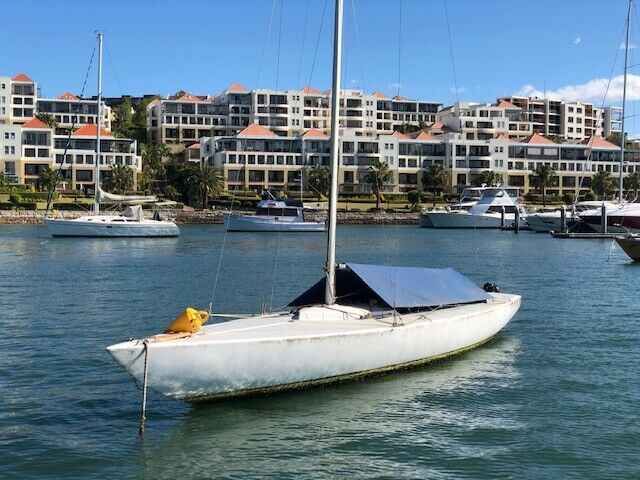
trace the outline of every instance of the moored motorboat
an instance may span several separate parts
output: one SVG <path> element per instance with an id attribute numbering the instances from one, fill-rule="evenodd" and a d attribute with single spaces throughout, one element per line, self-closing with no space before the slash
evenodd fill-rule
<path id="1" fill-rule="evenodd" d="M 516 210 L 520 228 L 525 227 L 527 214 L 523 207 L 518 203 L 517 198 L 512 197 L 505 187 L 493 187 L 486 189 L 477 204 L 467 211 L 463 210 L 451 211 L 426 211 L 421 214 L 420 226 L 435 228 L 468 228 L 499 229 L 503 227 L 503 219 L 506 227 L 513 225 L 516 219 Z"/>
<path id="2" fill-rule="evenodd" d="M 532 231 L 548 233 L 552 231 L 557 232 L 561 231 L 562 227 L 562 215 L 560 207 L 549 210 L 541 210 L 528 214 L 526 220 L 527 224 Z M 574 204 L 572 207 L 565 210 L 565 220 L 568 225 L 576 222 L 580 220 L 578 215 L 592 209 L 599 207 L 602 203 L 597 201 L 585 201 Z"/>
<path id="3" fill-rule="evenodd" d="M 629 257 L 635 261 L 640 261 L 640 235 L 629 235 L 625 236 L 617 237 L 616 241 L 619 245 Z"/>
<path id="4" fill-rule="evenodd" d="M 224 216 L 224 225 L 228 231 L 245 232 L 322 232 L 326 230 L 325 222 L 315 222 L 305 221 L 303 203 L 297 200 L 282 200 L 266 199 L 259 202 L 255 215 L 234 215 L 228 214 Z"/>

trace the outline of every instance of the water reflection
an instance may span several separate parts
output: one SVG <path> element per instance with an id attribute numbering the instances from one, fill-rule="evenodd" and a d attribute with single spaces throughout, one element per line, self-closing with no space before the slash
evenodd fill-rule
<path id="1" fill-rule="evenodd" d="M 496 405 L 483 400 L 517 387 L 520 375 L 515 363 L 522 345 L 513 335 L 503 335 L 481 348 L 450 360 L 415 370 L 387 375 L 358 382 L 255 399 L 245 399 L 194 406 L 169 436 L 143 450 L 145 476 L 149 478 L 174 478 L 178 476 L 259 476 L 280 471 L 300 475 L 348 475 L 393 474 L 393 462 L 385 460 L 392 451 L 396 462 L 404 458 L 417 472 L 428 467 L 428 459 L 437 453 L 451 456 L 490 455 L 502 448 L 487 442 L 475 446 L 461 442 L 456 436 L 483 432 L 500 436 L 523 428 L 522 420 L 515 415 L 516 405 Z"/>

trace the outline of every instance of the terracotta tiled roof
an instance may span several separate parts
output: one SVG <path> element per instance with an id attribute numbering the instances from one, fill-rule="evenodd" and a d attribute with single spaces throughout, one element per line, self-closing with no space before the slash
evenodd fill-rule
<path id="1" fill-rule="evenodd" d="M 79 128 L 72 133 L 72 136 L 77 136 L 96 137 L 97 131 L 97 125 L 93 124 L 86 124 Z M 101 137 L 114 137 L 111 133 L 102 128 L 101 127 L 100 132 Z"/>
<path id="2" fill-rule="evenodd" d="M 22 128 L 45 129 L 50 129 L 49 125 L 42 121 L 34 117 L 35 118 L 33 118 L 22 125 Z"/>
<path id="3" fill-rule="evenodd" d="M 304 138 L 310 138 L 308 137 L 317 138 L 328 138 L 328 135 L 317 129 L 313 128 L 311 128 L 301 136 Z"/>
<path id="4" fill-rule="evenodd" d="M 236 135 L 239 137 L 276 137 L 276 134 L 267 128 L 258 124 L 252 123 L 246 127 L 240 132 Z"/>
<path id="5" fill-rule="evenodd" d="M 149 101 L 148 107 L 154 106 L 160 103 L 161 102 L 157 99 L 155 99 L 150 102 Z"/>
<path id="6" fill-rule="evenodd" d="M 372 95 L 377 98 L 384 99 L 390 98 L 387 95 L 380 91 L 377 91 L 372 94 Z"/>
<path id="7" fill-rule="evenodd" d="M 57 99 L 72 100 L 79 100 L 79 97 L 69 92 L 64 92 L 64 93 L 56 97 Z"/>
<path id="8" fill-rule="evenodd" d="M 502 108 L 508 109 L 521 110 L 521 108 L 506 100 L 501 100 L 497 105 L 497 107 Z"/>
<path id="9" fill-rule="evenodd" d="M 195 143 L 191 145 L 187 148 L 190 149 L 195 149 L 193 150 L 198 149 L 198 151 L 201 147 L 202 146 L 198 143 Z"/>
<path id="10" fill-rule="evenodd" d="M 535 133 L 530 136 L 522 140 L 522 143 L 535 144 L 550 144 L 555 145 L 556 143 L 549 139 L 539 134 Z"/>
<path id="11" fill-rule="evenodd" d="M 591 147 L 612 148 L 619 148 L 619 146 L 614 144 L 599 136 L 592 136 L 582 141 L 581 144 L 588 145 Z"/>
<path id="12" fill-rule="evenodd" d="M 430 130 L 439 130 L 444 128 L 444 124 L 441 121 L 437 121 L 431 125 Z"/>
<path id="13" fill-rule="evenodd" d="M 176 99 L 179 101 L 196 101 L 196 102 L 201 100 L 201 98 L 195 95 L 191 94 L 187 92 L 179 97 L 179 98 Z"/>
<path id="14" fill-rule="evenodd" d="M 396 95 L 398 96 L 393 97 L 393 100 L 403 101 L 405 100 L 409 100 L 405 97 L 400 95 Z"/>
<path id="15" fill-rule="evenodd" d="M 324 92 L 320 90 L 313 87 L 307 86 L 305 86 L 302 90 L 303 93 L 310 95 L 324 95 Z"/>
<path id="16" fill-rule="evenodd" d="M 242 85 L 238 83 L 233 83 L 224 91 L 227 93 L 243 93 L 248 92 L 248 89 Z"/>
<path id="17" fill-rule="evenodd" d="M 437 140 L 437 137 L 428 133 L 425 131 L 421 131 L 419 132 L 415 132 L 418 134 L 415 136 L 411 136 L 416 140 Z"/>
<path id="18" fill-rule="evenodd" d="M 20 73 L 11 78 L 13 81 L 22 82 L 33 82 L 33 80 L 23 73 Z"/>
<path id="19" fill-rule="evenodd" d="M 407 135 L 398 131 L 394 131 L 391 135 L 391 136 L 396 137 L 402 139 L 407 139 L 411 138 Z"/>

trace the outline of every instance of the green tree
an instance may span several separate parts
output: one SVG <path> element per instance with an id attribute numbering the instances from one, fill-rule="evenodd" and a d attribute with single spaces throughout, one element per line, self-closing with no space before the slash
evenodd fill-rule
<path id="1" fill-rule="evenodd" d="M 174 201 L 178 199 L 180 197 L 180 193 L 176 187 L 172 185 L 168 185 L 164 187 L 163 192 L 164 197 Z"/>
<path id="2" fill-rule="evenodd" d="M 156 193 L 160 193 L 163 187 L 167 182 L 167 176 L 166 172 L 165 159 L 171 157 L 172 153 L 168 146 L 161 144 L 151 144 L 145 143 L 140 146 L 142 159 L 142 170 L 148 178 L 150 190 Z"/>
<path id="3" fill-rule="evenodd" d="M 190 189 L 196 197 L 201 201 L 202 209 L 206 208 L 210 196 L 220 193 L 223 189 L 224 177 L 219 169 L 202 164 L 192 167 L 188 179 Z"/>
<path id="4" fill-rule="evenodd" d="M 45 123 L 50 127 L 54 129 L 54 130 L 58 128 L 58 123 L 54 116 L 52 114 L 42 113 L 37 113 L 34 117 Z"/>
<path id="5" fill-rule="evenodd" d="M 558 144 L 566 143 L 566 139 L 564 136 L 560 135 L 556 135 L 550 134 L 551 135 L 546 135 L 546 138 Z"/>
<path id="6" fill-rule="evenodd" d="M 421 198 L 420 193 L 418 190 L 410 190 L 407 194 L 407 198 L 410 203 L 414 206 L 418 204 L 419 203 Z"/>
<path id="7" fill-rule="evenodd" d="M 4 187 L 8 185 L 8 177 L 4 172 L 0 172 L 0 187 Z"/>
<path id="8" fill-rule="evenodd" d="M 318 200 L 321 200 L 322 196 L 328 196 L 330 187 L 330 171 L 327 166 L 319 165 L 314 165 L 305 173 L 304 178 L 311 189 L 315 191 L 318 196 Z"/>
<path id="9" fill-rule="evenodd" d="M 638 197 L 638 190 L 640 190 L 640 170 L 635 172 L 631 173 L 624 179 L 624 185 L 625 189 L 629 192 L 634 192 L 634 197 Z"/>
<path id="10" fill-rule="evenodd" d="M 597 172 L 593 175 L 591 183 L 593 192 L 598 196 L 600 200 L 601 200 L 607 197 L 614 191 L 615 185 L 615 181 L 611 174 L 604 170 L 602 170 Z"/>
<path id="11" fill-rule="evenodd" d="M 38 178 L 38 184 L 39 190 L 49 192 L 53 191 L 56 187 L 58 179 L 58 175 L 57 171 L 53 170 L 47 166 L 40 174 Z"/>
<path id="12" fill-rule="evenodd" d="M 552 167 L 548 165 L 540 164 L 534 171 L 532 175 L 530 175 L 530 180 L 534 187 L 539 190 L 542 194 L 543 206 L 546 206 L 546 188 L 552 186 L 555 180 L 556 176 L 556 172 Z"/>
<path id="13" fill-rule="evenodd" d="M 376 209 L 380 209 L 381 198 L 381 194 L 384 184 L 393 179 L 393 173 L 390 171 L 388 163 L 380 160 L 376 159 L 373 164 L 368 167 L 365 177 L 367 183 L 371 184 L 373 192 L 376 198 Z"/>
<path id="14" fill-rule="evenodd" d="M 479 186 L 483 184 L 487 186 L 496 186 L 503 183 L 503 175 L 489 170 L 486 170 L 482 172 L 476 177 L 475 177 L 473 182 L 472 182 L 475 186 Z"/>
<path id="15" fill-rule="evenodd" d="M 127 138 L 132 138 L 133 126 L 133 108 L 131 98 L 130 96 L 124 96 L 118 105 L 114 108 L 113 113 L 114 118 L 112 128 L 113 133 L 116 137 Z"/>
<path id="16" fill-rule="evenodd" d="M 134 173 L 131 167 L 127 165 L 120 165 L 116 164 L 112 165 L 110 174 L 107 178 L 106 184 L 106 188 L 111 191 L 118 193 L 124 193 L 128 190 L 132 190 L 134 183 Z"/>
<path id="17" fill-rule="evenodd" d="M 422 184 L 425 189 L 431 189 L 433 196 L 433 206 L 436 207 L 436 195 L 438 190 L 444 191 L 449 189 L 451 182 L 451 178 L 450 173 L 442 163 L 434 163 L 422 171 Z"/>

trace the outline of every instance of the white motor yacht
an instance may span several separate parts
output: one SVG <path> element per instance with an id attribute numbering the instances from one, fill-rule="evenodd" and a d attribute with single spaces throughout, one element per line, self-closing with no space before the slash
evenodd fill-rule
<path id="1" fill-rule="evenodd" d="M 304 210 L 302 202 L 295 200 L 281 200 L 267 199 L 259 202 L 255 215 L 224 215 L 224 222 L 225 226 L 228 231 L 244 232 L 322 232 L 326 230 L 325 222 L 309 222 L 304 220 Z"/>
<path id="2" fill-rule="evenodd" d="M 421 226 L 436 228 L 479 228 L 498 229 L 502 227 L 503 209 L 506 226 L 511 226 L 515 221 L 517 209 L 519 216 L 519 227 L 526 227 L 526 211 L 518 202 L 516 197 L 512 197 L 507 189 L 503 187 L 492 187 L 485 190 L 478 203 L 468 210 L 446 211 L 426 211 L 421 216 Z M 512 195 L 514 189 L 511 189 Z"/>
<path id="3" fill-rule="evenodd" d="M 640 203 L 625 203 L 599 202 L 599 206 L 583 212 L 578 215 L 581 220 L 599 233 L 603 233 L 602 224 L 602 209 L 604 204 L 607 220 L 607 233 L 634 234 L 640 234 Z"/>

